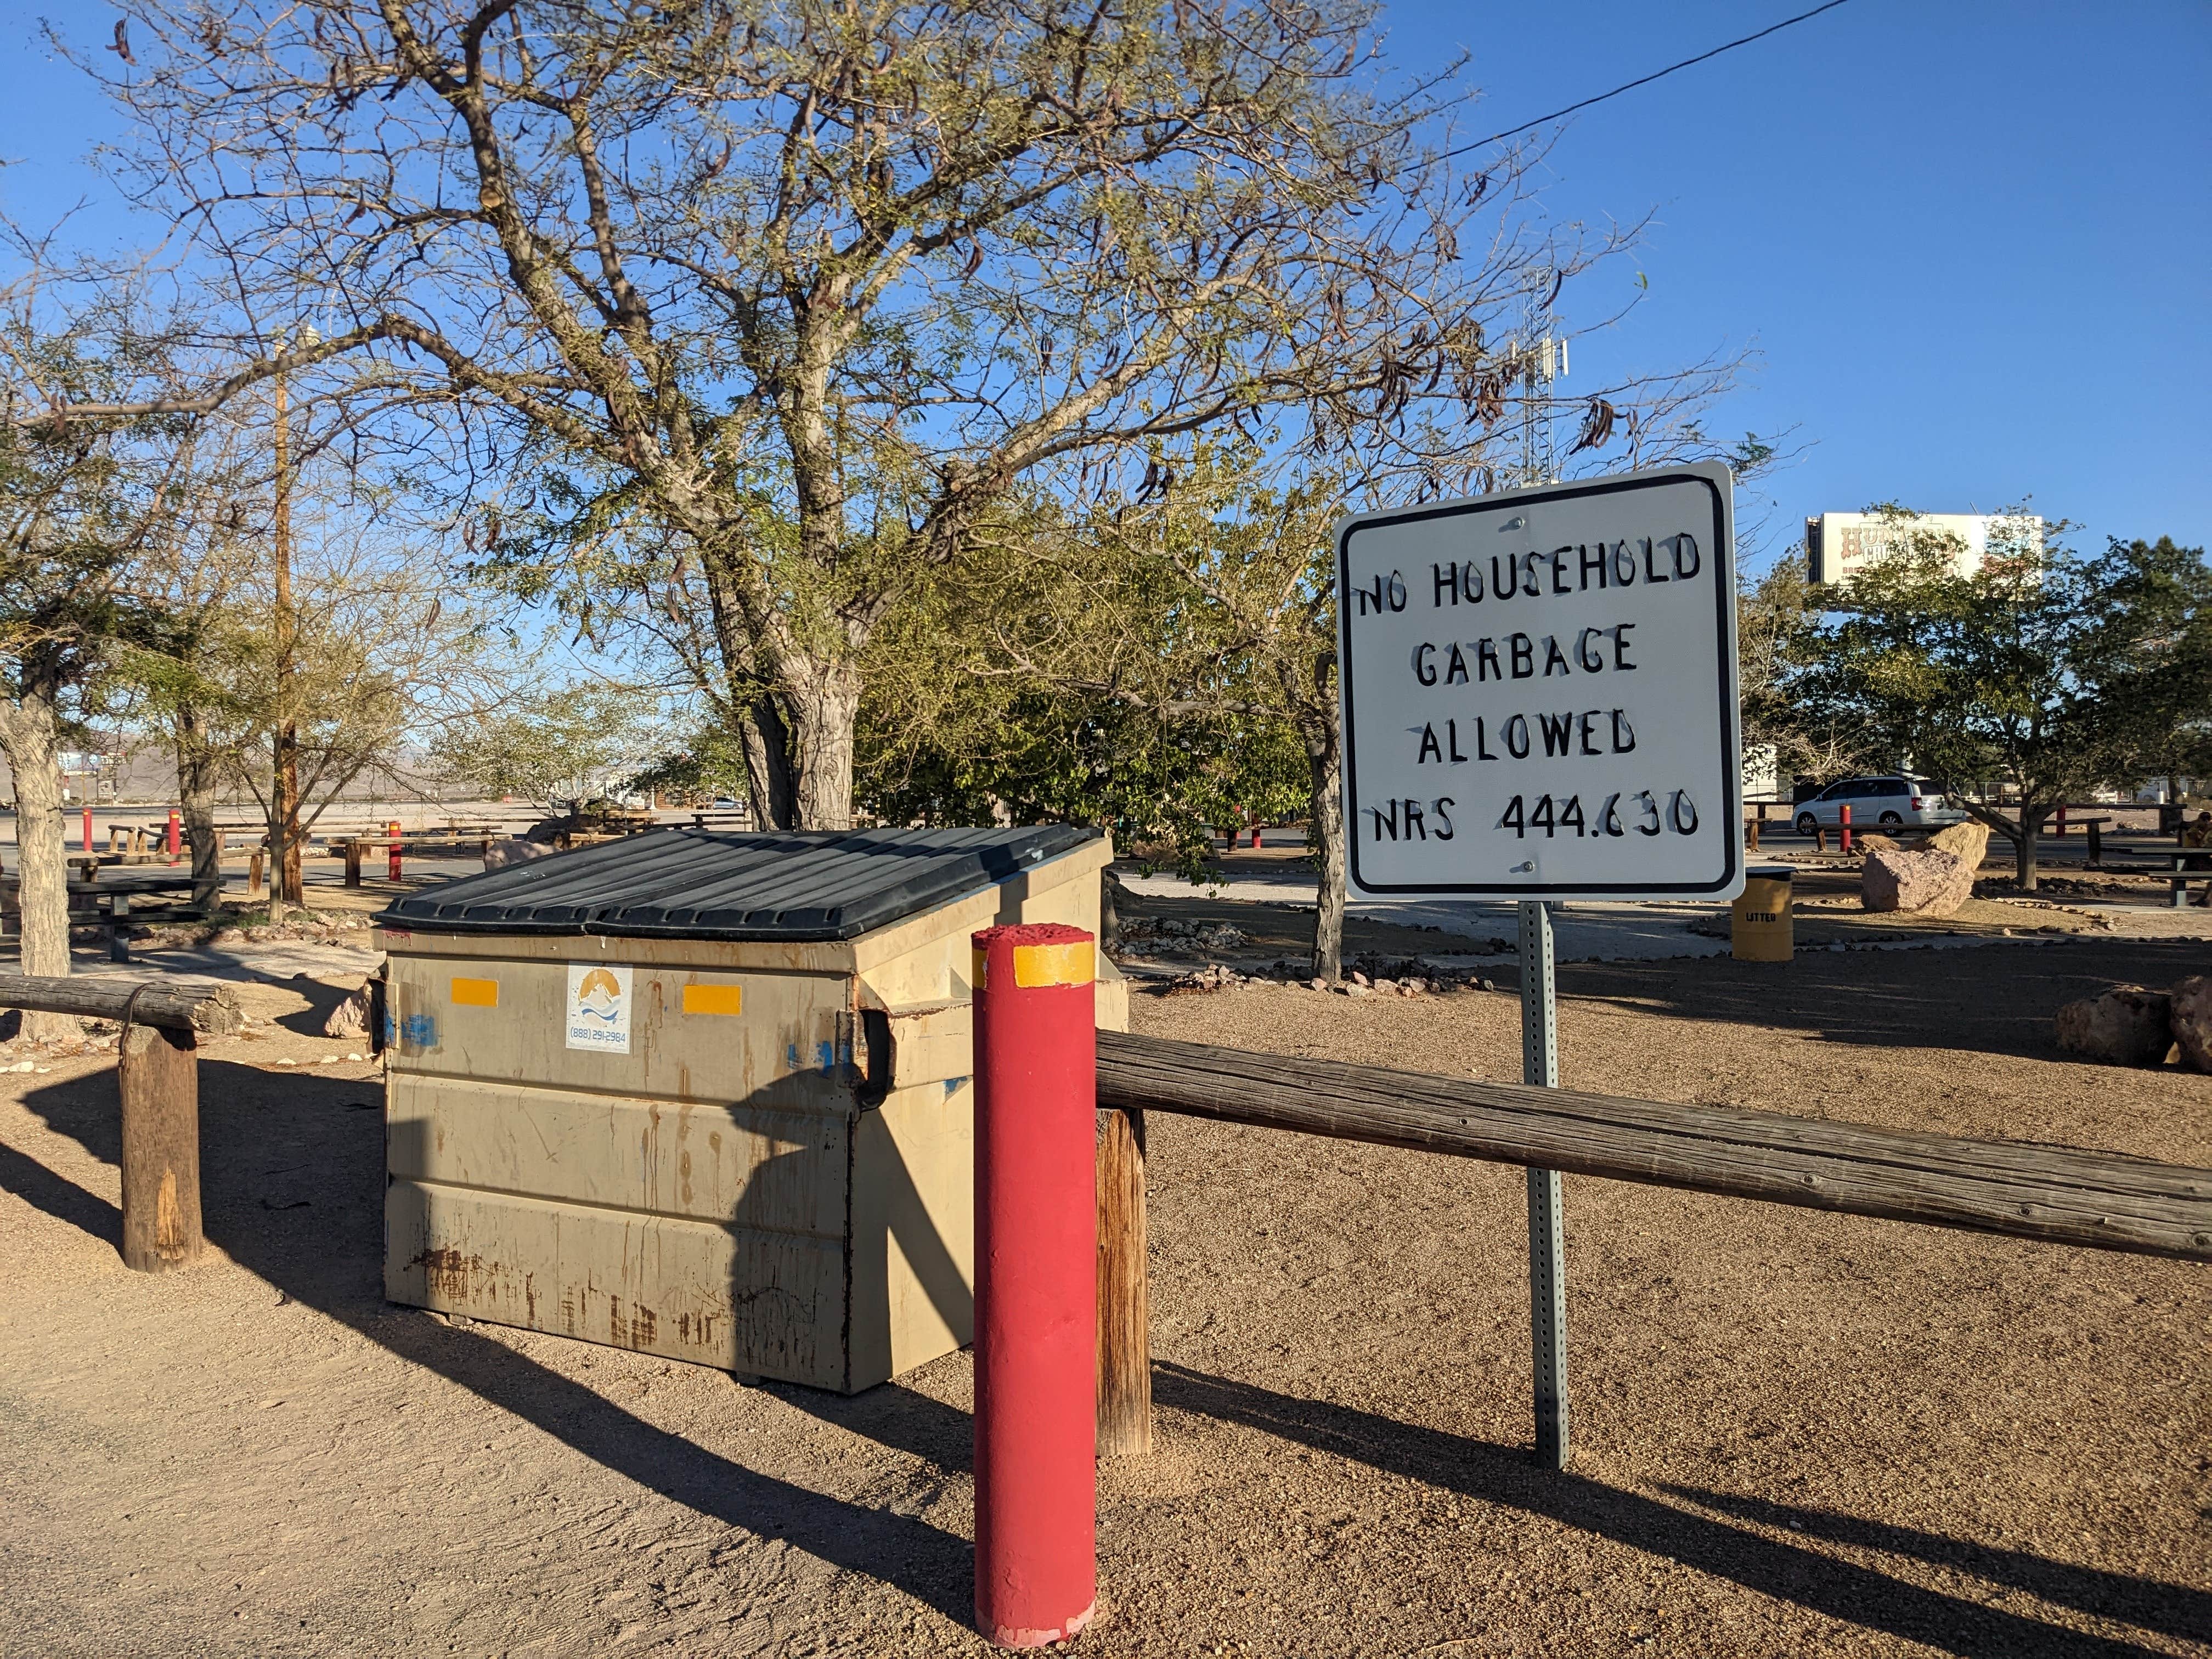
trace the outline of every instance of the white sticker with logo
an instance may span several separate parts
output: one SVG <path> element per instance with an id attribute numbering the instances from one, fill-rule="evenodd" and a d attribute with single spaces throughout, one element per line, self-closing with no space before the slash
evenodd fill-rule
<path id="1" fill-rule="evenodd" d="M 566 1014 L 566 1047 L 570 1049 L 623 1054 L 630 1053 L 632 970 L 629 967 L 597 964 L 569 964 Z"/>

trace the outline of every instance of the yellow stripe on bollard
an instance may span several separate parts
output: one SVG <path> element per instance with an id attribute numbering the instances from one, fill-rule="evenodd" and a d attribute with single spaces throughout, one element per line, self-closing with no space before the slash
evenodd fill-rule
<path id="1" fill-rule="evenodd" d="M 1016 986 L 1025 988 L 1051 986 L 1075 986 L 1092 984 L 1096 979 L 1095 943 L 1087 940 L 1014 946 L 1013 954 Z"/>

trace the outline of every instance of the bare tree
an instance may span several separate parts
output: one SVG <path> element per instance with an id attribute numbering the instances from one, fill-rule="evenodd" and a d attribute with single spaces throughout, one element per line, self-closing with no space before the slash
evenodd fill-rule
<path id="1" fill-rule="evenodd" d="M 668 543 L 666 577 L 700 598 L 715 645 L 710 688 L 744 729 L 755 795 L 770 822 L 834 827 L 848 821 L 854 728 L 869 638 L 921 572 L 960 558 L 1018 482 L 1048 467 L 1079 489 L 1158 489 L 1158 441 L 1231 425 L 1434 493 L 1466 482 L 1468 436 L 1498 417 L 1530 365 L 1493 327 L 1537 264 L 1567 276 L 1628 235 L 1540 237 L 1522 214 L 1522 155 L 1502 152 L 1474 173 L 1446 159 L 1454 81 L 1384 76 L 1368 9 L 1348 0 L 981 0 L 863 12 L 823 3 L 611 9 L 570 0 L 408 5 L 401 0 L 131 0 L 136 67 L 82 55 L 141 124 L 138 180 L 238 273 L 246 308 L 325 323 L 320 362 L 366 340 L 383 344 L 362 380 L 377 408 L 450 409 L 465 471 L 500 451 L 562 470 L 567 493 L 477 491 L 495 542 L 532 519 L 592 545 L 610 521 L 642 521 Z"/>

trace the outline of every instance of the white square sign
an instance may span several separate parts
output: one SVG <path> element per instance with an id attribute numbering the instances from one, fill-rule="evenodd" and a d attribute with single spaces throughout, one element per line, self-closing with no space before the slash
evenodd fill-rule
<path id="1" fill-rule="evenodd" d="M 1731 898 L 1744 885 L 1731 474 L 1722 464 L 1699 464 L 1353 516 L 1337 527 L 1340 665 L 1348 875 L 1352 893 L 1370 898 Z"/>
<path id="2" fill-rule="evenodd" d="M 632 969 L 624 965 L 568 964 L 565 1025 L 567 1048 L 628 1054 L 631 1046 Z"/>

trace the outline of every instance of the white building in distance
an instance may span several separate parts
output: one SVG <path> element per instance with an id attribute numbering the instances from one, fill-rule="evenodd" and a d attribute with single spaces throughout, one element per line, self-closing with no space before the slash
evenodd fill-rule
<path id="1" fill-rule="evenodd" d="M 2045 521 L 2033 515 L 1921 514 L 1903 518 L 1856 512 L 1836 512 L 1807 518 L 1808 580 L 1815 586 L 1841 585 L 1879 561 L 1917 549 L 1946 552 L 1953 574 L 1967 577 L 1979 573 L 1993 551 L 2000 557 L 2040 559 Z"/>

